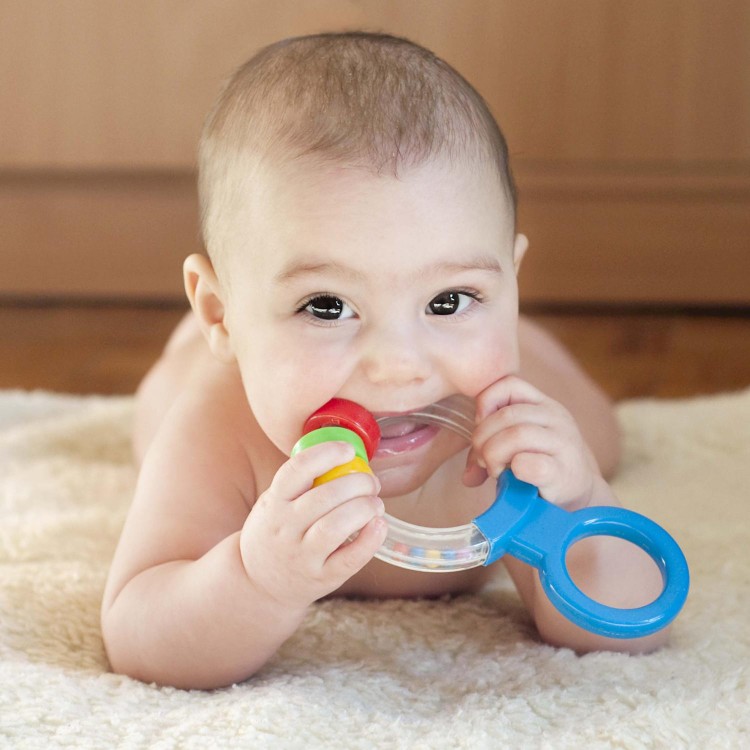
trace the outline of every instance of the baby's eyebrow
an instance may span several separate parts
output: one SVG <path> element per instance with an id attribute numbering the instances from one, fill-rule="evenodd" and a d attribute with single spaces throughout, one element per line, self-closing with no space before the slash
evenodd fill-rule
<path id="1" fill-rule="evenodd" d="M 295 261 L 286 265 L 274 278 L 275 283 L 285 285 L 301 277 L 308 275 L 335 275 L 350 281 L 360 282 L 366 280 L 367 272 L 336 261 Z M 492 255 L 481 255 L 461 262 L 453 261 L 448 261 L 436 263 L 417 270 L 409 274 L 409 278 L 413 280 L 429 278 L 446 274 L 477 270 L 492 273 L 502 273 L 502 267 L 498 259 Z"/>
<path id="2" fill-rule="evenodd" d="M 447 262 L 439 263 L 421 270 L 416 275 L 421 276 L 429 276 L 433 274 L 480 270 L 492 273 L 502 273 L 502 266 L 498 259 L 491 255 L 483 255 L 461 262 Z"/>
<path id="3" fill-rule="evenodd" d="M 319 262 L 301 261 L 296 261 L 286 265 L 273 279 L 278 284 L 287 284 L 296 279 L 308 275 L 321 275 L 326 274 L 339 276 L 352 281 L 362 281 L 368 276 L 365 272 L 338 262 L 330 261 Z"/>

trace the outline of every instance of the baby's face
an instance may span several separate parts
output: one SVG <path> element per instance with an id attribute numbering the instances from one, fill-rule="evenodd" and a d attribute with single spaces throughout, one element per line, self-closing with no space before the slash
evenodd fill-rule
<path id="1" fill-rule="evenodd" d="M 284 167 L 268 175 L 246 226 L 244 247 L 236 249 L 229 266 L 233 285 L 226 320 L 250 405 L 262 429 L 279 449 L 288 454 L 309 414 L 333 397 L 353 400 L 376 414 L 410 412 L 457 393 L 474 397 L 498 378 L 516 371 L 519 364 L 517 333 L 517 290 L 512 223 L 505 197 L 493 173 L 440 161 L 410 170 L 397 179 L 340 167 L 318 168 Z M 424 434 L 422 440 L 391 439 L 389 455 L 376 457 L 372 465 L 383 482 L 383 495 L 400 494 L 422 482 L 449 454 L 457 452 L 454 436 Z"/>

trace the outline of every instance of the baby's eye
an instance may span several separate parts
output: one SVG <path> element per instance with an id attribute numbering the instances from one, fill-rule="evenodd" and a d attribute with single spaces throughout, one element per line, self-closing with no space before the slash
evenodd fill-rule
<path id="1" fill-rule="evenodd" d="M 300 309 L 305 311 L 314 317 L 323 320 L 340 320 L 353 317 L 354 313 L 350 306 L 337 297 L 332 295 L 318 295 L 308 300 Z"/>
<path id="2" fill-rule="evenodd" d="M 427 309 L 429 314 L 440 315 L 454 315 L 461 312 L 467 308 L 473 301 L 477 299 L 477 295 L 467 292 L 461 292 L 454 290 L 441 293 L 432 299 L 428 304 Z"/>

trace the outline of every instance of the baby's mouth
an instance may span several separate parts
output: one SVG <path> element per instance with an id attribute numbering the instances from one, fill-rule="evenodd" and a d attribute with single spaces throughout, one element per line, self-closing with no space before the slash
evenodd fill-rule
<path id="1" fill-rule="evenodd" d="M 431 441 L 440 430 L 438 426 L 419 421 L 419 417 L 412 417 L 408 415 L 396 415 L 378 419 L 381 432 L 381 439 L 375 457 L 395 456 L 413 451 Z"/>
<path id="2" fill-rule="evenodd" d="M 393 456 L 414 450 L 431 441 L 443 427 L 448 427 L 463 437 L 466 441 L 470 441 L 474 422 L 474 401 L 466 396 L 455 394 L 433 404 L 411 412 L 375 414 L 381 433 L 381 441 L 375 456 Z"/>

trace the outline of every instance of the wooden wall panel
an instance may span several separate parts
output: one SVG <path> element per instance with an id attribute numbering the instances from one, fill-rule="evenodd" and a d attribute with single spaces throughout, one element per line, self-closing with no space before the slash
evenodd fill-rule
<path id="1" fill-rule="evenodd" d="M 507 132 L 515 153 L 522 159 L 633 160 L 750 160 L 750 9 L 749 0 L 581 0 L 407 0 L 130 0 L 124 3 L 113 0 L 1 0 L 0 85 L 5 115 L 0 121 L 0 168 L 191 168 L 200 124 L 224 77 L 259 46 L 288 35 L 362 26 L 405 34 L 429 46 L 457 67 L 485 95 Z"/>
<path id="2" fill-rule="evenodd" d="M 521 173 L 522 196 L 519 213 L 519 227 L 529 235 L 530 245 L 520 276 L 521 298 L 527 302 L 573 304 L 648 304 L 743 306 L 750 306 L 750 180 L 743 176 L 685 175 L 655 171 L 621 175 L 595 172 L 560 175 L 553 170 Z"/>
<path id="3" fill-rule="evenodd" d="M 4 295 L 14 297 L 126 298 L 147 300 L 182 298 L 182 260 L 189 254 L 200 250 L 197 201 L 193 176 L 157 175 L 105 175 L 16 175 L 0 181 L 0 225 L 2 229 L 2 273 L 0 287 Z"/>
<path id="4" fill-rule="evenodd" d="M 524 273 L 524 292 L 535 301 L 684 301 L 702 304 L 750 303 L 750 289 L 739 289 L 750 255 L 750 0 L 523 0 L 127 0 L 0 0 L 0 264 L 0 294 L 159 295 L 180 293 L 168 269 L 195 238 L 195 204 L 190 182 L 200 124 L 224 77 L 258 47 L 281 37 L 329 29 L 361 27 L 407 35 L 429 46 L 457 67 L 486 96 L 508 137 L 521 192 L 521 226 L 535 245 Z M 647 263 L 669 270 L 669 284 L 648 284 Z M 709 247 L 715 262 L 707 266 L 699 261 Z M 126 267 L 121 260 L 125 251 L 139 261 Z M 68 269 L 89 269 L 68 278 Z"/>

